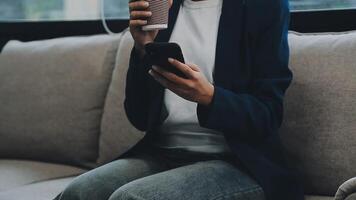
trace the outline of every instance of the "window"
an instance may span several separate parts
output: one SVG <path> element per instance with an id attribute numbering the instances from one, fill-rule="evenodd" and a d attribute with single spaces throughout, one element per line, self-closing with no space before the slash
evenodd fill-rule
<path id="1" fill-rule="evenodd" d="M 0 21 L 20 21 L 29 20 L 33 21 L 52 20 L 78 20 L 99 19 L 101 14 L 100 10 L 101 0 L 0 0 Z M 356 0 L 290 0 L 291 9 L 295 11 L 304 10 L 347 9 L 352 8 L 356 8 Z M 128 0 L 105 0 L 105 16 L 109 18 L 128 19 Z"/>
<path id="2" fill-rule="evenodd" d="M 78 20 L 99 19 L 101 12 L 101 0 L 0 0 L 0 21 L 18 21 L 29 20 L 33 21 L 52 20 Z M 128 8 L 128 0 L 105 0 L 105 16 L 108 18 L 127 18 L 129 13 Z"/>
<path id="3" fill-rule="evenodd" d="M 294 10 L 298 11 L 301 10 L 322 10 L 339 9 L 343 9 L 356 8 L 356 0 L 290 0 L 291 9 Z"/>

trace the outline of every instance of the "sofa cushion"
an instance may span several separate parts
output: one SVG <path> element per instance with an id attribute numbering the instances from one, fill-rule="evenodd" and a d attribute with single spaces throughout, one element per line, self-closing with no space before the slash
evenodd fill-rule
<path id="1" fill-rule="evenodd" d="M 59 193 L 65 189 L 65 187 L 69 185 L 70 183 L 74 178 L 75 177 L 69 177 L 65 178 L 50 180 L 27 185 L 10 190 L 0 192 L 0 200 L 51 200 L 55 198 Z"/>
<path id="2" fill-rule="evenodd" d="M 0 55 L 0 157 L 5 158 L 33 159 L 45 161 L 58 162 L 92 167 L 96 165 L 98 155 L 100 126 L 106 94 L 110 83 L 120 36 L 99 35 L 88 37 L 72 37 L 30 42 L 11 41 L 5 47 Z"/>
<path id="3" fill-rule="evenodd" d="M 78 175 L 86 171 L 85 169 L 70 166 L 31 161 L 21 160 L 0 160 L 0 192 L 6 191 L 12 189 L 28 184 L 41 181 L 58 178 L 71 176 Z"/>
<path id="4" fill-rule="evenodd" d="M 343 33 L 307 34 L 291 33 L 289 37 L 291 52 L 290 66 L 294 74 L 294 79 L 285 99 L 285 117 L 281 132 L 281 136 L 287 151 L 289 159 L 291 165 L 299 169 L 303 176 L 307 193 L 333 196 L 343 182 L 355 176 L 356 172 L 356 122 L 356 32 Z"/>
<path id="5" fill-rule="evenodd" d="M 143 133 L 133 127 L 127 118 L 124 108 L 126 78 L 127 70 L 128 70 L 130 54 L 133 46 L 133 40 L 130 33 L 127 29 L 122 32 L 122 36 L 120 42 L 116 59 L 116 63 L 111 82 L 106 99 L 102 121 L 100 139 L 99 158 L 98 162 L 102 164 L 110 161 L 116 158 L 126 151 L 135 144 L 143 137 Z"/>

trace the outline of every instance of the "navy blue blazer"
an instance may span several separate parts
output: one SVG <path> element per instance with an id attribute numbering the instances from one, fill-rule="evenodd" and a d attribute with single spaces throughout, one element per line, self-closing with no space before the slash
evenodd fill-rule
<path id="1" fill-rule="evenodd" d="M 289 19 L 289 7 L 288 0 L 224 0 L 218 33 L 214 79 L 215 92 L 212 103 L 208 106 L 198 105 L 197 112 L 199 124 L 203 127 L 223 132 L 229 145 L 239 161 L 244 165 L 264 190 L 267 200 L 299 200 L 304 199 L 302 186 L 298 180 L 297 173 L 288 168 L 284 159 L 278 132 L 283 116 L 283 97 L 292 79 L 292 74 L 288 67 L 289 55 L 289 48 L 287 39 Z M 162 121 L 160 116 L 163 100 L 164 88 L 147 73 L 151 67 L 146 59 L 140 60 L 133 49 L 131 55 L 130 64 L 127 75 L 125 106 L 126 113 L 131 123 L 138 129 L 146 132 L 146 136 L 138 145 L 149 142 L 153 138 L 155 131 Z M 164 42 L 169 41 L 178 13 L 182 0 L 175 0 L 170 12 L 168 29 L 160 32 L 155 41 Z"/>

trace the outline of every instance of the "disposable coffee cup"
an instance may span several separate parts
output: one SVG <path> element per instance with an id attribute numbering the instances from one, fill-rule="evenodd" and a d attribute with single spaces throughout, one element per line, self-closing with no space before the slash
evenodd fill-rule
<path id="1" fill-rule="evenodd" d="M 146 25 L 141 27 L 143 31 L 158 30 L 167 29 L 168 27 L 168 22 L 169 10 L 170 6 L 168 0 L 146 0 L 149 4 L 149 6 L 148 10 L 152 12 L 152 13 L 151 17 L 149 17 Z"/>

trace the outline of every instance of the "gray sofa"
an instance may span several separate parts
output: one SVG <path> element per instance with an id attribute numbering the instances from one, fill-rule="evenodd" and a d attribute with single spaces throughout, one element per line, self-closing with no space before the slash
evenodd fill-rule
<path id="1" fill-rule="evenodd" d="M 78 175 L 115 159 L 139 141 L 145 135 L 131 126 L 126 117 L 122 105 L 124 98 L 125 77 L 127 69 L 129 56 L 133 42 L 128 30 L 114 36 L 101 35 L 86 37 L 73 37 L 31 42 L 12 41 L 7 44 L 0 55 L 0 200 L 51 200 Z M 290 32 L 291 60 L 290 66 L 294 73 L 294 81 L 286 96 L 285 107 L 285 119 L 280 132 L 290 166 L 300 170 L 306 189 L 306 200 L 332 200 L 337 191 L 336 200 L 356 200 L 356 181 L 350 178 L 356 177 L 356 144 L 356 61 L 356 32 L 333 34 L 301 34 Z"/>

